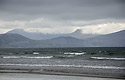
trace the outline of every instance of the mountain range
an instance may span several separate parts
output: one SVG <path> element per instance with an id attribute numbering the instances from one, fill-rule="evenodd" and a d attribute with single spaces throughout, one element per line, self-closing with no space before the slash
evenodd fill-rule
<path id="1" fill-rule="evenodd" d="M 75 31 L 71 33 L 65 34 L 47 34 L 49 33 L 46 34 L 38 32 L 27 32 L 22 29 L 13 29 L 13 30 L 6 32 L 8 33 L 19 34 L 30 39 L 37 40 L 49 39 L 62 36 L 68 36 L 80 39 L 84 39 L 91 38 L 97 36 L 99 35 L 97 34 L 83 34 L 81 30 L 79 29 L 78 29 Z"/>
<path id="2" fill-rule="evenodd" d="M 83 35 L 84 34 L 81 34 L 80 30 L 78 30 L 73 33 L 71 33 L 66 35 L 62 35 L 55 37 L 42 40 L 36 40 L 30 39 L 25 36 L 15 33 L 8 32 L 4 34 L 0 34 L 0 48 L 35 48 L 56 47 L 125 47 L 125 39 L 124 34 L 125 36 L 125 30 L 124 30 L 117 32 L 109 34 L 103 35 L 98 35 L 98 36 L 96 35 L 82 39 L 71 36 L 71 35 L 75 33 Z"/>

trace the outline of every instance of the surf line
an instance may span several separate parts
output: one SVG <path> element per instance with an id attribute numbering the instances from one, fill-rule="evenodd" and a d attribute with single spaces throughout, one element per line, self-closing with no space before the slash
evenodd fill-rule
<path id="1" fill-rule="evenodd" d="M 93 59 L 106 60 L 125 60 L 125 58 L 115 58 L 103 57 L 90 57 Z"/>
<path id="2" fill-rule="evenodd" d="M 53 65 L 39 64 L 0 64 L 0 66 L 32 66 L 45 67 L 69 67 L 82 68 L 89 68 L 102 69 L 125 69 L 125 67 L 121 67 L 111 66 L 96 66 L 82 65 Z"/>

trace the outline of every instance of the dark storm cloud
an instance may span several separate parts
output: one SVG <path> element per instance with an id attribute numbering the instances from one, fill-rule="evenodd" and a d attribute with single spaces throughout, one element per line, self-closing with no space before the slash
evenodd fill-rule
<path id="1" fill-rule="evenodd" d="M 114 18 L 118 18 L 123 19 L 125 18 L 124 5 L 125 4 L 124 0 L 0 0 L 0 15 L 1 19 L 6 20 L 26 20 L 35 19 L 41 17 L 50 19 L 55 20 L 92 20 L 97 19 Z"/>

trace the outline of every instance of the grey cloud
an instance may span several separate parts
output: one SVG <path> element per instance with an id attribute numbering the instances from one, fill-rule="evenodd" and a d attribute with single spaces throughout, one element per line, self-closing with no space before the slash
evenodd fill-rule
<path id="1" fill-rule="evenodd" d="M 122 23 L 125 23 L 125 0 L 0 0 L 0 30 L 1 28 L 3 32 L 6 32 L 8 30 L 15 29 L 15 28 L 31 30 L 41 30 L 42 32 L 55 33 L 67 33 L 80 28 L 85 28 L 85 26 L 88 26 L 88 25 L 94 28 L 98 26 L 95 25 L 101 24 L 105 24 L 110 25 L 109 27 L 115 26 L 107 23 L 112 23 L 116 25 L 115 23 L 120 24 L 118 23 L 125 25 Z M 92 29 L 89 27 L 88 27 L 87 31 L 88 30 Z M 118 25 L 119 27 L 120 29 L 121 25 Z M 113 31 L 112 29 L 111 33 Z"/>
<path id="2" fill-rule="evenodd" d="M 6 20 L 26 20 L 35 19 L 41 17 L 49 19 L 58 20 L 91 20 L 98 19 L 111 18 L 115 18 L 124 19 L 125 18 L 124 9 L 124 7 L 123 9 L 125 3 L 124 0 L 0 0 L 0 15 L 1 19 Z"/>

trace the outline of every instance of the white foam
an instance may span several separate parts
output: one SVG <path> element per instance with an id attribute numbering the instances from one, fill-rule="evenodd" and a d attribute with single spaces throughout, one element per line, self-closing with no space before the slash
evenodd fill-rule
<path id="1" fill-rule="evenodd" d="M 110 60 L 125 60 L 125 58 L 115 58 L 103 57 L 91 57 L 92 59 L 96 59 L 105 60 L 103 59 Z"/>
<path id="2" fill-rule="evenodd" d="M 77 53 L 67 52 L 63 54 L 65 54 L 76 55 L 81 55 L 85 54 L 85 52 L 79 53 Z"/>
<path id="3" fill-rule="evenodd" d="M 22 58 L 19 56 L 4 56 L 1 58 Z"/>
<path id="4" fill-rule="evenodd" d="M 27 58 L 40 58 L 44 59 L 45 58 L 49 58 L 47 59 L 54 57 L 52 56 L 47 56 L 43 57 L 24 57 Z"/>
<path id="5" fill-rule="evenodd" d="M 37 54 L 36 55 L 40 53 L 36 52 L 33 52 L 33 54 Z"/>
<path id="6" fill-rule="evenodd" d="M 125 67 L 121 67 L 111 66 L 96 66 L 82 65 L 53 65 L 39 64 L 0 64 L 0 66 L 34 66 L 38 67 L 36 66 L 41 67 L 70 67 L 83 68 L 88 68 L 101 69 L 125 69 Z"/>
<path id="7" fill-rule="evenodd" d="M 47 59 L 54 57 L 52 56 L 38 56 L 34 57 L 28 56 L 3 56 L 3 58 L 9 58 L 7 59 L 13 58 L 11 59 L 16 58 L 29 58 L 32 59 L 30 58 L 34 59 L 32 58 L 36 59 L 34 58 L 40 59 L 40 58 L 44 59 L 49 58 Z"/>

